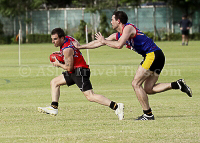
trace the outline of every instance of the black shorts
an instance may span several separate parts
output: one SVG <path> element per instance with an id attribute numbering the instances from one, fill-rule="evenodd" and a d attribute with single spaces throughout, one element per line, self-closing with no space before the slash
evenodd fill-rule
<path id="1" fill-rule="evenodd" d="M 92 89 L 92 86 L 90 80 L 90 69 L 86 68 L 78 68 L 76 69 L 75 69 L 73 73 L 70 73 L 66 71 L 61 74 L 63 74 L 66 81 L 66 84 L 69 86 L 76 84 L 79 87 L 82 92 L 85 91 Z"/>
<path id="2" fill-rule="evenodd" d="M 156 51 L 149 53 L 147 53 L 145 57 L 144 58 L 144 59 L 140 64 L 143 68 L 154 72 L 158 74 L 160 74 L 164 66 L 165 62 L 165 57 L 163 52 L 161 51 L 163 50 L 156 50 Z"/>
<path id="3" fill-rule="evenodd" d="M 188 36 L 189 34 L 189 30 L 182 30 L 182 35 L 184 35 Z"/>

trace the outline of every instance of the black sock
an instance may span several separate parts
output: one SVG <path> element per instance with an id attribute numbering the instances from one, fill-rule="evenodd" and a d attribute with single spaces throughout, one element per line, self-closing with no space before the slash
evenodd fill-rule
<path id="1" fill-rule="evenodd" d="M 150 107 L 148 110 L 143 110 L 143 113 L 149 116 L 153 115 L 152 114 L 152 111 Z"/>
<path id="2" fill-rule="evenodd" d="M 52 102 L 51 105 L 54 109 L 58 109 L 58 102 Z"/>
<path id="3" fill-rule="evenodd" d="M 117 103 L 112 101 L 111 102 L 109 107 L 114 110 L 116 110 L 118 107 Z"/>
<path id="4" fill-rule="evenodd" d="M 171 85 L 172 89 L 179 89 L 179 86 L 177 82 L 172 82 Z"/>

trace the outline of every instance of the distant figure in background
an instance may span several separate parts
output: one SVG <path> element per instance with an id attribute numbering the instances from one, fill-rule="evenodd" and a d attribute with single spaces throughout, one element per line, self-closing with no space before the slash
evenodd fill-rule
<path id="1" fill-rule="evenodd" d="M 185 45 L 187 46 L 188 45 L 189 37 L 189 29 L 192 27 L 192 23 L 189 19 L 188 21 L 187 15 L 183 15 L 182 18 L 182 19 L 179 24 L 180 24 L 180 29 L 182 32 L 182 43 L 183 47 Z M 185 43 L 186 41 L 186 44 Z"/>

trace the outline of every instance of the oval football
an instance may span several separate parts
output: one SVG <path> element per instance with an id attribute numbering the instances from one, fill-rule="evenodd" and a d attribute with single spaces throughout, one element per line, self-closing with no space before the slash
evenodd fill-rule
<path id="1" fill-rule="evenodd" d="M 64 63 L 64 56 L 62 54 L 58 53 L 54 53 L 52 54 L 51 54 L 49 58 L 51 62 L 55 62 L 55 57 L 60 63 Z"/>

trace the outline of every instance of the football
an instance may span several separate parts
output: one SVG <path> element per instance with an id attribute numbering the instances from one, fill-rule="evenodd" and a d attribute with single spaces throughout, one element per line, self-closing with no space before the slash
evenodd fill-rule
<path id="1" fill-rule="evenodd" d="M 64 64 L 65 63 L 64 60 L 64 56 L 62 54 L 58 53 L 52 53 L 49 58 L 51 62 L 55 62 L 55 57 L 60 63 Z"/>

